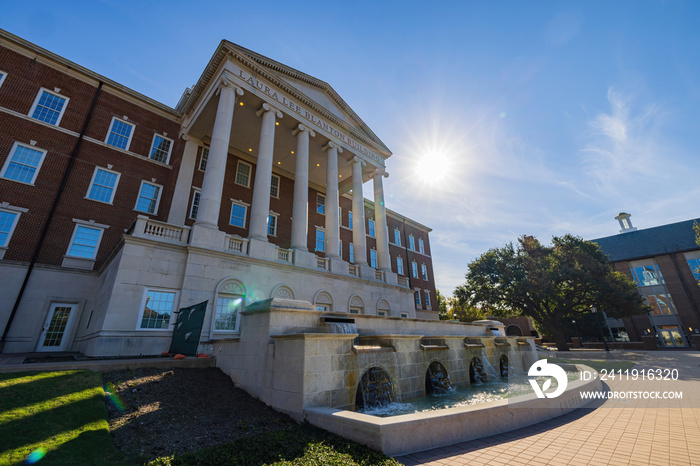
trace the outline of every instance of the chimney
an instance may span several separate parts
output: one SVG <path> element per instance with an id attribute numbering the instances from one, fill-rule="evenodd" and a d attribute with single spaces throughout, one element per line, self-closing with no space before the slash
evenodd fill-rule
<path id="1" fill-rule="evenodd" d="M 630 219 L 631 215 L 625 212 L 621 212 L 614 218 L 618 220 L 622 229 L 618 233 L 627 233 L 632 232 L 637 230 L 637 228 L 633 227 Z"/>

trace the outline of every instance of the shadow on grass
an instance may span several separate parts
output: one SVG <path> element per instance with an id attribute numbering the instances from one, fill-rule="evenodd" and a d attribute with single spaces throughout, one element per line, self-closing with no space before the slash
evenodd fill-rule
<path id="1" fill-rule="evenodd" d="M 107 429 L 84 431 L 79 436 L 69 441 L 62 444 L 57 448 L 48 452 L 41 460 L 38 464 L 41 466 L 52 465 L 62 466 L 67 465 L 126 465 L 128 464 L 124 456 L 113 448 L 108 449 L 98 448 L 86 448 L 86 445 L 103 445 L 106 443 L 111 443 L 111 438 Z"/>
<path id="2" fill-rule="evenodd" d="M 81 375 L 74 372 L 67 372 L 51 377 L 42 377 L 43 374 L 35 372 L 26 372 L 22 373 L 16 373 L 0 374 L 0 384 L 23 378 L 29 378 L 35 376 L 40 376 L 38 378 L 0 388 L 0 411 L 4 412 L 30 405 L 43 402 L 78 391 L 91 386 L 82 380 Z M 52 387 L 47 390 L 47 386 Z"/>
<path id="3" fill-rule="evenodd" d="M 398 465 L 394 460 L 366 447 L 307 424 L 301 424 L 282 431 L 263 434 L 253 437 L 244 438 L 218 446 L 169 458 L 161 458 L 150 463 L 150 465 L 198 465 L 203 466 L 229 464 L 238 464 L 250 466 L 258 466 L 278 463 L 298 465 L 313 464 L 330 465 L 334 464 L 379 465 Z"/>

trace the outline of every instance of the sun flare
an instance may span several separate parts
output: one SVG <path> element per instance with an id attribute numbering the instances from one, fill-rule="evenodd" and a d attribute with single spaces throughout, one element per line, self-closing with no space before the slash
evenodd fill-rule
<path id="1" fill-rule="evenodd" d="M 441 152 L 433 152 L 421 156 L 416 162 L 414 170 L 416 173 L 424 183 L 435 184 L 442 182 L 450 172 L 451 168 L 451 158 L 448 154 Z"/>

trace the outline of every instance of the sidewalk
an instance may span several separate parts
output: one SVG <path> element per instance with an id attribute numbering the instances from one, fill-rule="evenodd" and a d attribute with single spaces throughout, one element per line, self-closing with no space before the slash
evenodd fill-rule
<path id="1" fill-rule="evenodd" d="M 177 361 L 170 357 L 141 358 L 125 359 L 101 359 L 79 360 L 47 362 L 24 364 L 25 359 L 33 357 L 46 356 L 46 353 L 14 353 L 6 354 L 0 353 L 0 373 L 17 372 L 42 371 L 85 370 L 92 370 L 100 372 L 107 372 L 115 370 L 149 367 L 168 368 L 174 367 L 183 368 L 195 368 L 216 367 L 216 361 L 215 357 L 204 358 L 189 357 Z M 64 353 L 68 355 L 74 353 Z"/>
<path id="2" fill-rule="evenodd" d="M 700 352 L 649 352 L 636 364 L 635 369 L 679 369 L 679 381 L 605 381 L 610 390 L 670 390 L 683 392 L 683 400 L 596 400 L 587 407 L 533 426 L 477 440 L 395 458 L 406 466 L 423 464 L 456 466 L 461 465 L 625 465 L 700 465 Z M 571 358 L 580 356 L 573 354 L 561 355 Z"/>

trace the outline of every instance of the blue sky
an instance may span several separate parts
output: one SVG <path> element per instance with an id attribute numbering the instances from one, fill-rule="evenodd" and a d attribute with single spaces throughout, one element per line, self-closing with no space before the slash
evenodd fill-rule
<path id="1" fill-rule="evenodd" d="M 433 228 L 431 239 L 437 287 L 447 295 L 462 282 L 469 261 L 526 233 L 548 243 L 552 236 L 570 233 L 589 239 L 616 234 L 619 228 L 613 216 L 622 211 L 630 212 L 634 226 L 643 228 L 700 217 L 700 156 L 700 2 L 682 1 L 395 2 L 391 1 L 318 2 L 102 1 L 74 2 L 71 9 L 54 2 L 9 2 L 1 8 L 0 27 L 166 104 L 174 106 L 185 88 L 195 83 L 218 44 L 224 38 L 330 83 L 394 153 L 387 165 L 390 177 L 384 181 L 388 207 Z"/>

